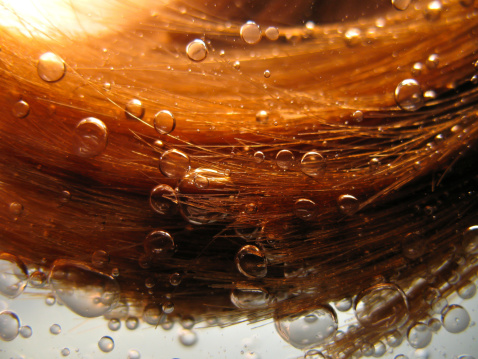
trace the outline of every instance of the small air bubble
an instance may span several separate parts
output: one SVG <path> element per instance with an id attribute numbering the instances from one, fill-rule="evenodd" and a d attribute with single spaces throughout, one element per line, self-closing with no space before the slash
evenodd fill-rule
<path id="1" fill-rule="evenodd" d="M 352 195 L 348 194 L 345 194 L 340 196 L 339 195 L 338 202 L 339 209 L 343 214 L 348 215 L 353 215 L 359 208 L 359 203 L 357 199 L 357 198 Z"/>
<path id="2" fill-rule="evenodd" d="M 18 118 L 24 118 L 28 116 L 30 112 L 30 107 L 28 103 L 22 100 L 18 101 L 13 105 L 12 110 L 13 115 Z"/>
<path id="3" fill-rule="evenodd" d="M 126 118 L 131 119 L 141 119 L 143 118 L 145 113 L 145 109 L 142 103 L 139 99 L 133 99 L 129 101 L 128 101 L 125 107 L 125 112 Z"/>
<path id="4" fill-rule="evenodd" d="M 344 37 L 345 41 L 348 46 L 355 46 L 361 43 L 361 33 L 360 29 L 356 28 L 352 28 L 350 29 L 349 29 L 345 32 Z"/>
<path id="5" fill-rule="evenodd" d="M 106 149 L 108 141 L 108 131 L 106 125 L 101 121 L 93 117 L 89 117 L 82 120 L 77 124 L 74 131 L 73 144 L 74 153 L 79 156 L 88 158 L 98 156 Z"/>
<path id="6" fill-rule="evenodd" d="M 277 27 L 269 27 L 265 30 L 265 34 L 266 38 L 272 41 L 276 41 L 279 37 L 279 31 Z"/>
<path id="7" fill-rule="evenodd" d="M 179 334 L 179 340 L 182 345 L 187 346 L 192 346 L 197 343 L 198 338 L 196 332 L 193 331 L 188 329 L 182 329 Z"/>
<path id="8" fill-rule="evenodd" d="M 64 357 L 66 357 L 70 355 L 70 351 L 69 348 L 63 348 L 61 351 L 61 355 Z"/>
<path id="9" fill-rule="evenodd" d="M 277 153 L 276 158 L 276 162 L 277 166 L 283 170 L 287 170 L 294 166 L 295 158 L 292 152 L 288 150 L 282 150 Z"/>
<path id="10" fill-rule="evenodd" d="M 312 220 L 316 217 L 317 213 L 317 208 L 315 202 L 309 199 L 303 199 L 305 198 L 301 199 L 298 199 L 294 204 L 294 214 L 299 218 L 303 220 Z"/>
<path id="11" fill-rule="evenodd" d="M 238 251 L 235 258 L 235 262 L 238 269 L 240 273 L 249 278 L 264 278 L 267 274 L 267 262 L 265 256 L 261 250 L 257 247 L 252 245 L 245 245 Z"/>
<path id="12" fill-rule="evenodd" d="M 64 77 L 66 70 L 65 64 L 61 58 L 57 55 L 50 52 L 48 52 L 41 55 L 38 62 L 37 69 L 38 74 L 43 81 L 50 82 L 55 82 L 60 80 Z"/>
<path id="13" fill-rule="evenodd" d="M 22 204 L 18 202 L 11 202 L 9 206 L 9 210 L 11 215 L 15 217 L 16 217 L 20 216 L 23 212 L 24 208 Z"/>
<path id="14" fill-rule="evenodd" d="M 61 333 L 61 326 L 57 324 L 52 324 L 54 325 L 51 325 L 49 330 L 51 334 L 57 335 Z"/>
<path id="15" fill-rule="evenodd" d="M 303 155 L 300 163 L 301 171 L 305 174 L 311 177 L 316 178 L 320 177 L 325 173 L 326 167 L 326 162 L 323 156 L 319 152 L 315 151 L 310 151 Z"/>
<path id="16" fill-rule="evenodd" d="M 427 58 L 426 62 L 426 66 L 430 69 L 434 69 L 438 67 L 439 63 L 439 56 L 436 54 L 432 54 Z"/>
<path id="17" fill-rule="evenodd" d="M 116 318 L 111 318 L 108 323 L 108 327 L 111 331 L 115 331 L 119 330 L 121 326 L 121 322 L 120 320 Z"/>
<path id="18" fill-rule="evenodd" d="M 412 67 L 411 74 L 416 77 L 421 75 L 423 71 L 424 67 L 424 65 L 420 62 L 416 62 Z"/>
<path id="19" fill-rule="evenodd" d="M 256 121 L 260 123 L 266 123 L 268 121 L 269 117 L 269 116 L 267 112 L 268 111 L 262 110 L 258 112 L 257 111 L 256 117 Z"/>
<path id="20" fill-rule="evenodd" d="M 177 286 L 181 283 L 182 279 L 182 275 L 181 274 L 176 272 L 176 273 L 171 274 L 170 278 L 169 279 L 171 285 L 173 286 Z"/>
<path id="21" fill-rule="evenodd" d="M 170 178 L 180 178 L 184 177 L 191 167 L 189 157 L 184 153 L 174 149 L 165 152 L 160 159 L 159 168 L 162 174 Z"/>
<path id="22" fill-rule="evenodd" d="M 409 6 L 411 2 L 411 0 L 391 0 L 391 2 L 394 8 L 397 10 L 403 11 L 407 9 Z"/>
<path id="23" fill-rule="evenodd" d="M 265 70 L 264 73 L 264 77 L 266 78 L 270 78 L 271 74 L 270 70 Z"/>
<path id="24" fill-rule="evenodd" d="M 18 335 L 20 330 L 20 321 L 18 317 L 14 312 L 8 311 L 2 311 L 0 314 L 0 339 L 7 341 L 11 341 L 15 339 Z"/>
<path id="25" fill-rule="evenodd" d="M 190 59 L 197 62 L 203 61 L 207 56 L 208 52 L 207 47 L 204 41 L 200 39 L 195 39 L 187 45 L 186 49 L 186 53 L 189 58 Z"/>
<path id="26" fill-rule="evenodd" d="M 32 335 L 32 328 L 29 326 L 22 326 L 19 331 L 19 334 L 24 338 L 30 338 Z"/>
<path id="27" fill-rule="evenodd" d="M 253 156 L 254 157 L 254 161 L 259 164 L 260 163 L 261 163 L 265 160 L 265 156 L 263 152 L 261 151 L 256 151 Z"/>
<path id="28" fill-rule="evenodd" d="M 126 328 L 130 330 L 134 330 L 138 328 L 139 324 L 139 322 L 138 318 L 134 317 L 128 317 L 125 322 L 125 324 Z"/>
<path id="29" fill-rule="evenodd" d="M 176 122 L 175 118 L 171 112 L 166 110 L 162 110 L 162 111 L 157 112 L 154 118 L 154 127 L 157 132 L 162 135 L 165 135 L 170 133 L 173 132 L 176 126 Z"/>
<path id="30" fill-rule="evenodd" d="M 110 258 L 107 252 L 103 250 L 97 250 L 92 254 L 92 258 L 91 261 L 93 265 L 97 267 L 101 267 L 109 263 L 110 259 Z"/>
<path id="31" fill-rule="evenodd" d="M 415 111 L 423 106 L 424 102 L 422 91 L 419 84 L 416 80 L 412 79 L 406 79 L 398 84 L 395 90 L 395 100 L 398 106 L 402 109 L 408 111 Z"/>
<path id="32" fill-rule="evenodd" d="M 150 194 L 150 205 L 153 210 L 158 213 L 162 215 L 171 215 L 175 213 L 177 209 L 178 201 L 177 196 L 175 190 L 171 187 L 167 185 L 160 184 L 153 188 Z"/>
<path id="33" fill-rule="evenodd" d="M 111 352 L 114 348 L 114 342 L 112 338 L 108 336 L 104 336 L 99 340 L 98 345 L 99 349 L 104 352 L 106 353 Z"/>
<path id="34" fill-rule="evenodd" d="M 425 8 L 424 13 L 425 18 L 430 21 L 435 21 L 439 19 L 441 15 L 443 8 L 441 1 L 436 0 L 434 1 L 430 1 Z"/>
<path id="35" fill-rule="evenodd" d="M 259 25 L 252 21 L 249 21 L 242 25 L 240 31 L 240 35 L 243 41 L 249 44 L 256 44 L 261 40 L 262 34 L 261 30 Z"/>

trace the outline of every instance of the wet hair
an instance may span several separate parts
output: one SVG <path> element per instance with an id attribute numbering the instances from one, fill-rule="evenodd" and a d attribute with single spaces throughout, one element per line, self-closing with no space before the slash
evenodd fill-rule
<path id="1" fill-rule="evenodd" d="M 2 261 L 16 267 L 23 286 L 0 287 L 6 296 L 19 296 L 29 274 L 31 286 L 51 288 L 70 309 L 86 317 L 113 315 L 119 302 L 156 325 L 169 318 L 220 319 L 221 325 L 274 318 L 280 335 L 299 348 L 320 346 L 324 355 L 349 357 L 389 335 L 402 336 L 416 323 L 428 319 L 442 299 L 471 284 L 476 272 L 477 234 L 476 102 L 476 11 L 473 1 L 408 1 L 330 2 L 268 0 L 264 1 L 218 1 L 213 7 L 198 1 L 174 1 L 167 4 L 94 4 L 105 9 L 73 8 L 73 25 L 63 27 L 60 18 L 42 24 L 25 17 L 11 5 L 3 4 L 3 12 L 19 17 L 13 24 L 3 23 L 0 62 L 2 119 L 0 123 L 1 215 L 0 245 Z M 320 339 L 296 341 L 290 333 L 293 322 L 309 315 L 328 318 L 330 325 Z M 358 326 L 333 340 L 337 328 L 334 302 L 353 305 Z M 93 289 L 103 293 L 100 302 L 85 302 L 81 309 L 68 301 L 70 297 Z"/>

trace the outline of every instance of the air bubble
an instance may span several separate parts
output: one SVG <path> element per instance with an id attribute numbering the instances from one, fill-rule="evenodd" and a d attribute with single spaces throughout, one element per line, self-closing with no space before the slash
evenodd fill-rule
<path id="1" fill-rule="evenodd" d="M 49 330 L 51 334 L 56 335 L 60 334 L 61 332 L 61 326 L 57 324 L 54 324 L 50 326 Z"/>
<path id="2" fill-rule="evenodd" d="M 317 213 L 317 209 L 316 204 L 315 202 L 309 199 L 307 199 L 301 198 L 303 199 L 298 199 L 294 204 L 294 214 L 299 218 L 303 220 L 312 220 L 316 217 Z"/>
<path id="3" fill-rule="evenodd" d="M 438 67 L 439 63 L 439 56 L 436 54 L 432 54 L 427 58 L 426 62 L 426 66 L 430 69 L 434 69 Z"/>
<path id="4" fill-rule="evenodd" d="M 437 332 L 441 329 L 442 325 L 441 321 L 440 320 L 436 318 L 431 318 L 428 323 L 428 327 L 429 327 L 431 331 L 436 333 Z"/>
<path id="5" fill-rule="evenodd" d="M 264 253 L 260 249 L 255 246 L 251 245 L 246 245 L 241 248 L 236 255 L 235 260 L 236 265 L 240 273 L 249 278 L 264 278 L 267 274 L 267 262 Z"/>
<path id="6" fill-rule="evenodd" d="M 256 151 L 253 156 L 254 157 L 254 161 L 259 164 L 260 163 L 261 163 L 265 160 L 265 156 L 263 152 L 261 151 Z"/>
<path id="7" fill-rule="evenodd" d="M 49 306 L 53 306 L 56 302 L 56 297 L 54 295 L 50 294 L 48 295 L 47 295 L 45 299 L 45 303 Z"/>
<path id="8" fill-rule="evenodd" d="M 68 203 L 71 199 L 71 193 L 69 191 L 65 190 L 62 190 L 60 194 L 60 202 L 64 204 L 64 203 Z"/>
<path id="9" fill-rule="evenodd" d="M 154 230 L 147 235 L 144 242 L 144 250 L 147 255 L 151 255 L 154 259 L 165 258 L 169 257 L 173 255 L 175 250 L 175 244 L 172 236 L 168 232 L 160 230 Z"/>
<path id="10" fill-rule="evenodd" d="M 46 274 L 41 271 L 34 271 L 30 276 L 28 281 L 31 286 L 37 288 L 42 288 L 46 283 L 47 279 Z"/>
<path id="11" fill-rule="evenodd" d="M 424 65 L 420 62 L 416 62 L 412 67 L 412 68 L 411 72 L 412 76 L 416 77 L 421 75 L 424 68 Z"/>
<path id="12" fill-rule="evenodd" d="M 128 101 L 125 107 L 125 112 L 126 118 L 131 119 L 141 119 L 143 118 L 145 113 L 145 109 L 142 103 L 139 99 L 133 99 L 129 101 Z"/>
<path id="13" fill-rule="evenodd" d="M 380 284 L 367 288 L 357 295 L 354 304 L 354 309 L 356 318 L 364 327 L 383 328 L 391 329 L 399 326 L 407 320 L 409 315 L 408 307 L 408 301 L 406 296 L 400 288 L 396 285 L 387 283 L 388 284 Z"/>
<path id="14" fill-rule="evenodd" d="M 109 263 L 110 259 L 109 255 L 106 251 L 102 250 L 97 250 L 92 254 L 92 258 L 91 260 L 93 265 L 97 267 L 101 267 L 104 266 Z"/>
<path id="15" fill-rule="evenodd" d="M 196 323 L 194 318 L 188 314 L 181 319 L 181 324 L 184 329 L 192 329 Z"/>
<path id="16" fill-rule="evenodd" d="M 191 167 L 189 157 L 185 154 L 175 149 L 167 151 L 161 156 L 159 166 L 161 173 L 167 177 L 172 178 L 180 178 L 184 177 Z"/>
<path id="17" fill-rule="evenodd" d="M 54 262 L 49 277 L 49 281 L 57 297 L 71 310 L 77 314 L 84 317 L 97 317 L 103 315 L 114 307 L 118 301 L 120 292 L 119 285 L 113 277 L 98 271 L 84 263 L 60 259 Z"/>
<path id="18" fill-rule="evenodd" d="M 248 22 L 241 26 L 240 33 L 240 35 L 243 41 L 249 44 L 256 44 L 261 40 L 262 34 L 261 30 L 259 25 L 252 21 L 248 21 Z"/>
<path id="19" fill-rule="evenodd" d="M 19 258 L 13 255 L 5 253 L 1 253 L 0 256 L 0 293 L 9 298 L 14 298 L 20 295 L 23 291 L 28 281 L 28 277 L 27 268 Z"/>
<path id="20" fill-rule="evenodd" d="M 266 78 L 270 78 L 271 74 L 270 70 L 265 70 L 264 73 L 264 77 Z"/>
<path id="21" fill-rule="evenodd" d="M 359 208 L 359 202 L 355 196 L 349 194 L 345 194 L 340 196 L 339 197 L 337 203 L 338 203 L 339 209 L 341 213 L 351 216 L 357 212 Z"/>
<path id="22" fill-rule="evenodd" d="M 0 312 L 0 338 L 4 341 L 9 341 L 14 340 L 18 336 L 20 329 L 20 321 L 18 317 L 14 312 L 8 311 Z"/>
<path id="23" fill-rule="evenodd" d="M 363 121 L 363 112 L 359 110 L 355 111 L 352 115 L 352 118 L 357 122 L 359 123 Z"/>
<path id="24" fill-rule="evenodd" d="M 121 322 L 120 320 L 116 318 L 111 318 L 108 323 L 108 327 L 111 331 L 115 331 L 119 330 L 121 326 Z"/>
<path id="25" fill-rule="evenodd" d="M 132 349 L 130 350 L 129 350 L 127 355 L 127 359 L 140 359 L 141 357 L 140 352 L 136 350 Z"/>
<path id="26" fill-rule="evenodd" d="M 380 357 L 384 355 L 386 351 L 386 347 L 384 343 L 382 341 L 378 341 L 374 346 L 374 352 L 373 356 L 376 357 Z"/>
<path id="27" fill-rule="evenodd" d="M 426 324 L 420 322 L 415 324 L 409 329 L 407 338 L 409 343 L 412 347 L 417 349 L 424 348 L 430 344 L 432 337 L 432 332 Z"/>
<path id="28" fill-rule="evenodd" d="M 287 170 L 294 166 L 295 158 L 292 152 L 288 150 L 282 150 L 277 153 L 276 158 L 276 162 L 277 166 L 283 170 Z"/>
<path id="29" fill-rule="evenodd" d="M 188 44 L 186 48 L 186 53 L 189 58 L 193 61 L 199 62 L 204 60 L 207 56 L 208 52 L 206 44 L 203 40 L 199 39 L 195 39 Z"/>
<path id="30" fill-rule="evenodd" d="M 407 9 L 409 6 L 411 2 L 411 0 L 391 0 L 391 2 L 394 8 L 397 10 L 403 11 Z"/>
<path id="31" fill-rule="evenodd" d="M 176 126 L 176 122 L 175 118 L 171 112 L 166 110 L 162 110 L 162 111 L 157 112 L 154 117 L 154 127 L 157 132 L 162 135 L 165 135 L 170 133 L 173 132 Z"/>
<path id="32" fill-rule="evenodd" d="M 462 332 L 467 329 L 470 323 L 470 317 L 466 309 L 461 306 L 457 305 L 451 305 L 444 310 L 442 316 L 442 322 L 444 327 L 448 332 L 453 333 L 458 333 Z"/>
<path id="33" fill-rule="evenodd" d="M 321 177 L 325 173 L 326 167 L 326 162 L 323 156 L 319 152 L 315 151 L 310 151 L 303 155 L 300 163 L 300 167 L 302 172 L 307 175 L 311 177 L 316 178 Z"/>
<path id="34" fill-rule="evenodd" d="M 369 161 L 369 165 L 370 171 L 374 172 L 378 170 L 381 164 L 380 160 L 377 158 L 373 158 Z"/>
<path id="35" fill-rule="evenodd" d="M 478 253 L 478 225 L 476 225 L 469 227 L 464 233 L 463 238 L 465 251 L 470 254 L 474 254 Z"/>
<path id="36" fill-rule="evenodd" d="M 237 70 L 240 70 L 240 65 L 241 67 L 240 61 L 235 61 L 233 64 L 233 68 Z"/>
<path id="37" fill-rule="evenodd" d="M 469 299 L 474 297 L 476 293 L 476 284 L 470 281 L 465 281 L 464 283 L 460 284 L 460 285 L 457 291 L 459 296 L 463 299 Z"/>
<path id="38" fill-rule="evenodd" d="M 50 82 L 55 82 L 60 80 L 64 77 L 66 70 L 65 64 L 61 58 L 57 55 L 51 52 L 48 52 L 41 55 L 38 62 L 37 69 L 38 74 L 43 81 Z"/>
<path id="39" fill-rule="evenodd" d="M 395 100 L 398 106 L 402 109 L 408 111 L 416 111 L 424 105 L 424 101 L 422 91 L 419 84 L 416 80 L 412 79 L 406 79 L 399 83 L 395 90 Z"/>
<path id="40" fill-rule="evenodd" d="M 169 301 L 166 302 L 162 304 L 162 309 L 163 313 L 168 314 L 169 314 L 173 313 L 175 308 L 173 303 Z"/>
<path id="41" fill-rule="evenodd" d="M 23 212 L 24 208 L 22 204 L 18 202 L 11 202 L 9 206 L 9 211 L 12 216 L 15 217 L 15 218 L 20 216 Z"/>
<path id="42" fill-rule="evenodd" d="M 398 330 L 394 330 L 394 331 L 387 333 L 385 337 L 386 341 L 389 346 L 393 348 L 397 347 L 401 344 L 403 340 L 403 336 L 402 335 Z"/>
<path id="43" fill-rule="evenodd" d="M 137 317 L 128 317 L 125 322 L 125 324 L 126 328 L 130 330 L 134 330 L 138 328 L 139 324 L 139 321 Z"/>
<path id="44" fill-rule="evenodd" d="M 315 310 L 299 314 L 292 317 L 288 317 L 281 319 L 276 319 L 275 322 L 276 329 L 281 337 L 290 344 L 295 347 L 301 349 L 316 346 L 330 338 L 337 332 L 337 318 L 333 309 L 328 306 L 321 306 Z"/>
<path id="45" fill-rule="evenodd" d="M 24 338 L 30 338 L 32 335 L 32 328 L 30 326 L 26 325 L 27 326 L 21 326 L 19 332 L 20 335 Z"/>
<path id="46" fill-rule="evenodd" d="M 70 351 L 69 348 L 63 348 L 61 351 L 61 355 L 65 357 L 70 355 Z"/>
<path id="47" fill-rule="evenodd" d="M 209 185 L 209 181 L 207 177 L 204 175 L 200 173 L 195 173 L 194 178 L 194 182 L 195 186 L 199 189 L 207 189 Z"/>
<path id="48" fill-rule="evenodd" d="M 355 46 L 361 43 L 361 30 L 357 28 L 350 28 L 345 32 L 344 37 L 345 41 L 348 46 Z"/>
<path id="49" fill-rule="evenodd" d="M 167 185 L 160 184 L 152 189 L 150 196 L 150 200 L 149 198 L 151 208 L 156 212 L 163 215 L 171 215 L 176 213 L 177 209 L 178 201 L 176 193 L 173 188 Z"/>
<path id="50" fill-rule="evenodd" d="M 430 1 L 427 5 L 424 11 L 424 15 L 427 20 L 431 21 L 435 21 L 439 19 L 441 15 L 443 8 L 441 1 L 436 0 L 434 1 Z"/>
<path id="51" fill-rule="evenodd" d="M 182 345 L 187 346 L 192 346 L 196 344 L 198 339 L 196 332 L 193 331 L 188 329 L 182 329 L 179 333 L 179 340 Z"/>
<path id="52" fill-rule="evenodd" d="M 265 30 L 265 34 L 266 38 L 272 41 L 274 41 L 278 39 L 279 37 L 279 31 L 277 27 L 271 27 L 273 26 L 269 27 Z"/>
<path id="53" fill-rule="evenodd" d="M 173 286 L 177 286 L 181 283 L 182 279 L 182 275 L 181 274 L 176 272 L 176 273 L 171 274 L 170 278 L 169 279 L 171 285 Z"/>
<path id="54" fill-rule="evenodd" d="M 106 353 L 111 352 L 114 348 L 114 342 L 112 338 L 108 336 L 103 336 L 98 342 L 98 346 L 101 351 Z"/>
<path id="55" fill-rule="evenodd" d="M 334 303 L 336 309 L 342 312 L 345 312 L 351 309 L 353 303 L 351 298 L 343 298 L 343 299 L 338 301 Z"/>
<path id="56" fill-rule="evenodd" d="M 156 326 L 160 324 L 161 319 L 163 316 L 162 310 L 158 305 L 154 304 L 149 304 L 144 308 L 143 315 L 143 321 L 153 326 Z"/>
<path id="57" fill-rule="evenodd" d="M 231 291 L 230 298 L 233 305 L 240 309 L 256 309 L 267 308 L 271 301 L 271 297 L 270 297 L 268 292 L 261 288 L 248 285 L 239 285 Z"/>
<path id="58" fill-rule="evenodd" d="M 12 110 L 12 114 L 17 118 L 24 118 L 28 116 L 30 112 L 30 107 L 28 103 L 22 100 L 20 100 L 13 105 Z"/>
<path id="59" fill-rule="evenodd" d="M 73 146 L 75 154 L 82 157 L 95 157 L 102 153 L 106 148 L 108 141 L 108 131 L 106 125 L 101 121 L 92 117 L 81 120 L 75 127 L 73 141 Z"/>
<path id="60" fill-rule="evenodd" d="M 259 123 L 267 123 L 268 119 L 269 121 L 269 116 L 267 112 L 268 111 L 262 110 L 256 113 L 256 121 Z"/>

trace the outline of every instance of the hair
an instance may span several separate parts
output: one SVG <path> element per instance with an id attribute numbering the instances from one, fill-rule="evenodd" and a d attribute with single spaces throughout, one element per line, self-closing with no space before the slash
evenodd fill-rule
<path id="1" fill-rule="evenodd" d="M 59 3 L 73 14 L 70 24 L 40 11 L 37 20 L 5 2 L 2 10 L 15 20 L 3 23 L 0 62 L 2 120 L 0 124 L 0 197 L 2 202 L 0 240 L 3 256 L 25 264 L 31 275 L 48 277 L 53 289 L 95 286 L 108 281 L 116 303 L 119 298 L 134 312 L 175 305 L 168 318 L 221 318 L 222 325 L 273 318 L 279 323 L 320 309 L 336 315 L 328 303 L 354 298 L 360 324 L 342 337 L 319 344 L 324 355 L 347 357 L 360 354 L 365 343 L 375 343 L 394 329 L 402 336 L 412 324 L 427 319 L 437 298 L 445 298 L 474 278 L 476 270 L 477 173 L 476 162 L 477 118 L 476 40 L 478 25 L 474 1 L 415 1 L 403 12 L 384 1 L 319 2 L 300 0 L 294 4 L 277 0 L 204 3 L 190 0 L 156 3 L 146 1 L 71 5 Z M 81 272 L 70 282 L 66 272 Z M 382 304 L 373 293 L 386 298 Z"/>

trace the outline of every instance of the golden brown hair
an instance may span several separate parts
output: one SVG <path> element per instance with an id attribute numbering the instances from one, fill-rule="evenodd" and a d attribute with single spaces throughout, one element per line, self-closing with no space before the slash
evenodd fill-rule
<path id="1" fill-rule="evenodd" d="M 476 100 L 476 10 L 472 1 L 414 1 L 406 8 L 407 1 L 383 2 L 329 2 L 297 1 L 296 6 L 277 0 L 263 1 L 220 1 L 210 6 L 199 1 L 179 1 L 137 5 L 125 1 L 98 22 L 87 16 L 89 8 L 72 7 L 79 26 L 63 27 L 52 21 L 41 26 L 5 2 L 3 11 L 18 17 L 15 25 L 3 24 L 0 63 L 3 114 L 0 129 L 1 216 L 0 245 L 5 261 L 24 263 L 38 278 L 48 275 L 52 289 L 88 287 L 90 278 L 109 286 L 114 298 L 103 306 L 109 310 L 120 296 L 140 313 L 146 308 L 165 306 L 170 318 L 219 316 L 225 324 L 274 318 L 279 323 L 319 310 L 334 314 L 328 303 L 354 297 L 359 326 L 343 337 L 321 342 L 323 354 L 350 357 L 396 328 L 401 336 L 414 323 L 426 318 L 437 298 L 445 298 L 470 280 L 476 271 L 476 234 L 471 226 L 476 225 Z M 291 344 L 301 347 L 315 346 L 313 342 Z M 93 317 L 102 310 L 79 314 Z M 373 294 L 385 297 L 382 304 Z"/>

